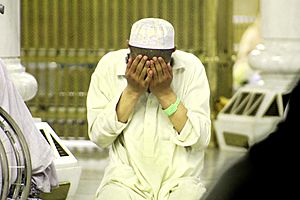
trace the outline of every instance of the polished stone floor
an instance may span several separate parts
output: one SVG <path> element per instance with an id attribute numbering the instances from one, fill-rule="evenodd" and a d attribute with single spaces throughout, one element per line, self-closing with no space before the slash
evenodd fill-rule
<path id="1" fill-rule="evenodd" d="M 78 160 L 78 164 L 82 167 L 82 171 L 79 184 L 75 196 L 70 199 L 75 200 L 92 200 L 95 193 L 99 185 L 103 175 L 104 169 L 108 162 L 108 152 L 104 150 L 96 149 L 98 148 L 86 149 L 80 149 L 71 147 L 70 150 Z M 245 154 L 241 152 L 219 150 L 218 148 L 211 147 L 206 150 L 205 165 L 202 175 L 203 182 L 208 189 L 217 180 L 221 173 L 225 170 L 234 162 L 239 158 Z"/>

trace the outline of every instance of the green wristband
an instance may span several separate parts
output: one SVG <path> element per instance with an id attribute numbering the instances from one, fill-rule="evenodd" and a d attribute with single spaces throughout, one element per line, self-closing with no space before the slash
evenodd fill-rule
<path id="1" fill-rule="evenodd" d="M 170 105 L 169 107 L 163 110 L 165 114 L 169 117 L 170 116 L 176 112 L 179 104 L 180 103 L 180 99 L 178 98 L 177 98 L 175 103 Z"/>

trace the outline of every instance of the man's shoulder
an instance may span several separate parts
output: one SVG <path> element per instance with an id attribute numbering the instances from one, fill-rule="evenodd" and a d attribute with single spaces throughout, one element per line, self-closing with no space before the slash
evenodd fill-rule
<path id="1" fill-rule="evenodd" d="M 172 55 L 175 59 L 184 61 L 185 62 L 201 62 L 199 58 L 195 55 L 192 53 L 191 53 L 184 51 L 180 50 L 176 50 L 173 54 L 174 55 Z"/>
<path id="2" fill-rule="evenodd" d="M 174 59 L 176 65 L 181 65 L 185 67 L 190 67 L 197 66 L 201 65 L 202 67 L 203 65 L 200 59 L 195 55 L 191 53 L 184 51 L 180 50 L 176 50 L 172 55 L 172 56 Z"/>
<path id="3" fill-rule="evenodd" d="M 180 57 L 180 56 L 183 57 L 189 57 L 198 59 L 197 56 L 192 53 L 185 51 L 181 50 L 177 50 L 172 54 L 177 56 Z"/>

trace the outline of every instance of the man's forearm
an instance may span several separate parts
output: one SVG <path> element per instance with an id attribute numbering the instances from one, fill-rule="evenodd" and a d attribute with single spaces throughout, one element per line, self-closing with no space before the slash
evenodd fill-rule
<path id="1" fill-rule="evenodd" d="M 180 133 L 184 126 L 188 118 L 187 117 L 187 110 L 183 104 L 184 103 L 180 102 L 175 113 L 170 116 L 169 117 L 170 120 L 173 125 L 173 126 L 178 133 L 180 134 Z M 158 99 L 163 109 L 164 109 L 168 108 L 171 104 L 175 103 L 177 98 L 176 94 L 172 91 L 161 97 L 158 97 Z"/>
<path id="2" fill-rule="evenodd" d="M 117 113 L 118 121 L 125 123 L 128 121 L 130 115 L 133 111 L 135 105 L 139 98 L 139 95 L 133 92 L 132 92 L 126 87 L 123 92 L 121 96 L 117 105 L 116 111 Z"/>

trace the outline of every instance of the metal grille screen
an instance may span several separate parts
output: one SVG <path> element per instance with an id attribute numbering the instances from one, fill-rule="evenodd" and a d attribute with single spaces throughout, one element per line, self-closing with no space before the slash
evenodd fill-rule
<path id="1" fill-rule="evenodd" d="M 234 30 L 229 26 L 225 26 L 219 30 L 221 38 L 218 39 L 217 26 L 232 20 L 230 9 L 233 0 L 220 1 L 213 0 L 120 0 L 22 0 L 21 5 L 21 60 L 28 72 L 34 75 L 38 82 L 39 90 L 35 98 L 26 102 L 33 115 L 49 122 L 60 137 L 78 139 L 87 139 L 87 128 L 85 102 L 91 74 L 100 58 L 108 51 L 121 48 L 126 48 L 127 40 L 132 23 L 143 17 L 159 17 L 169 20 L 174 26 L 176 33 L 176 48 L 191 52 L 200 57 L 206 67 L 211 87 L 213 99 L 217 98 L 218 93 L 224 93 L 226 85 L 231 84 L 226 75 L 231 76 L 230 72 L 232 49 L 231 45 L 235 40 L 230 39 L 232 35 L 236 37 L 235 33 L 241 32 L 239 28 L 232 34 L 226 33 Z M 228 44 L 229 48 L 221 47 Z M 217 23 L 219 18 L 222 22 Z M 217 65 L 221 66 L 219 71 Z M 218 40 L 223 42 L 218 44 Z M 221 79 L 221 83 L 216 82 Z"/>
<path id="2" fill-rule="evenodd" d="M 87 138 L 87 128 L 85 102 L 91 74 L 100 58 L 107 52 L 114 49 L 126 48 L 127 40 L 132 23 L 142 17 L 163 17 L 173 23 L 176 33 L 176 43 L 180 48 L 199 54 L 203 51 L 203 27 L 204 1 L 192 0 L 181 1 L 175 0 L 133 0 L 129 1 L 117 0 L 43 0 L 23 0 L 21 6 L 21 43 L 22 63 L 26 68 L 28 72 L 34 75 L 38 82 L 39 90 L 35 98 L 26 102 L 33 115 L 49 122 L 59 136 L 67 138 Z"/>

